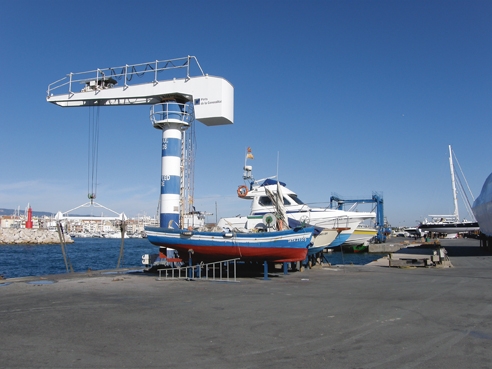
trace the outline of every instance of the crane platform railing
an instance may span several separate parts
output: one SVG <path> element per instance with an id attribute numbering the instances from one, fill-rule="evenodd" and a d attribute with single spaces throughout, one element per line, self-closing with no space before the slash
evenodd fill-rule
<path id="1" fill-rule="evenodd" d="M 118 81 L 122 81 L 125 88 L 133 85 L 152 82 L 156 85 L 160 81 L 169 80 L 169 74 L 166 74 L 166 78 L 161 77 L 163 71 L 169 72 L 173 70 L 182 69 L 186 69 L 186 75 L 184 78 L 190 78 L 191 74 L 191 60 L 195 61 L 201 76 L 205 75 L 195 56 L 186 56 L 188 57 L 164 60 L 158 60 L 150 62 L 122 66 L 109 68 L 91 70 L 86 72 L 70 73 L 64 77 L 48 85 L 47 94 L 48 97 L 57 94 L 64 94 L 68 93 L 96 91 L 111 88 L 118 84 Z"/>

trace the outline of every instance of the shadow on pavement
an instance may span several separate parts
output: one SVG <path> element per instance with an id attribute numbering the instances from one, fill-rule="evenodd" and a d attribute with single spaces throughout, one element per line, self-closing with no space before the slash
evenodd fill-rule
<path id="1" fill-rule="evenodd" d="M 486 251 L 485 249 L 478 246 L 452 246 L 446 245 L 448 246 L 444 246 L 448 254 L 448 256 L 453 257 L 460 257 L 481 256 L 492 256 L 492 254 L 491 253 Z"/>

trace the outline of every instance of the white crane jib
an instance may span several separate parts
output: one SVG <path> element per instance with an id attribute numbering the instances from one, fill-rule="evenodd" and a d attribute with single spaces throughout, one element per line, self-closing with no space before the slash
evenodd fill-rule
<path id="1" fill-rule="evenodd" d="M 195 119 L 208 126 L 232 124 L 234 113 L 234 90 L 232 85 L 223 78 L 204 74 L 195 57 L 189 56 L 184 58 L 160 61 L 103 69 L 99 69 L 78 73 L 72 73 L 48 86 L 47 95 L 48 102 L 64 107 L 105 106 L 137 105 L 141 104 L 152 105 L 159 103 L 173 96 L 180 95 L 192 101 L 195 109 Z M 182 78 L 164 78 L 169 76 L 166 72 L 170 73 L 178 69 L 186 69 L 186 75 Z M 196 63 L 202 75 L 190 76 L 190 63 L 193 59 Z"/>
<path id="2" fill-rule="evenodd" d="M 208 126 L 232 124 L 234 112 L 234 90 L 232 85 L 225 79 L 204 74 L 195 57 L 189 56 L 184 58 L 145 63 L 112 68 L 100 69 L 78 73 L 72 73 L 48 86 L 47 101 L 62 107 L 85 107 L 139 105 L 151 105 L 150 118 L 154 127 L 162 130 L 161 190 L 160 205 L 160 227 L 171 227 L 173 223 L 182 226 L 182 210 L 184 206 L 184 178 L 183 169 L 184 165 L 183 138 L 184 133 L 194 119 Z M 190 76 L 191 61 L 195 61 L 200 72 L 198 76 Z M 183 78 L 169 77 L 170 73 L 179 71 L 186 70 L 186 74 Z"/>

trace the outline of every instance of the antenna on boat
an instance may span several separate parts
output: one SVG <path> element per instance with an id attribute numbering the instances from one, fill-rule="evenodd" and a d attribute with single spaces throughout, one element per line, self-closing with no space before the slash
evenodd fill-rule
<path id="1" fill-rule="evenodd" d="M 248 147 L 246 151 L 245 162 L 243 169 L 244 170 L 243 175 L 243 180 L 248 181 L 252 184 L 254 181 L 254 179 L 252 175 L 252 166 L 248 165 L 247 164 L 248 159 L 249 159 L 253 160 L 254 158 L 251 147 Z"/>

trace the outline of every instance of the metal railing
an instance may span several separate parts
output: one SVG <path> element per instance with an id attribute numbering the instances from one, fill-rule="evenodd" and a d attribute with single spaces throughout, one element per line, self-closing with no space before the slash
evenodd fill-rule
<path id="1" fill-rule="evenodd" d="M 237 262 L 240 258 L 234 258 L 205 264 L 201 263 L 197 265 L 172 268 L 159 269 L 159 276 L 156 280 L 174 280 L 178 279 L 191 280 L 195 279 L 204 280 L 220 281 L 233 282 L 237 282 Z"/>
<path id="2" fill-rule="evenodd" d="M 194 121 L 195 117 L 193 105 L 191 102 L 187 103 L 178 103 L 174 101 L 171 101 L 152 105 L 150 111 L 150 119 L 154 127 L 163 125 L 166 122 L 170 120 L 184 122 L 187 126 Z"/>
<path id="3" fill-rule="evenodd" d="M 110 88 L 118 83 L 126 88 L 131 84 L 145 83 L 152 82 L 156 84 L 161 80 L 169 80 L 169 74 L 164 78 L 160 78 L 161 72 L 182 69 L 186 70 L 186 79 L 190 78 L 190 72 L 191 60 L 195 61 L 201 75 L 205 75 L 195 56 L 189 56 L 181 58 L 164 60 L 158 60 L 150 62 L 109 68 L 99 69 L 84 72 L 70 73 L 64 77 L 48 85 L 47 96 L 53 96 L 55 89 L 57 94 L 80 92 L 79 84 L 86 85 L 81 91 L 96 90 Z M 138 79 L 133 77 L 140 77 Z"/>

